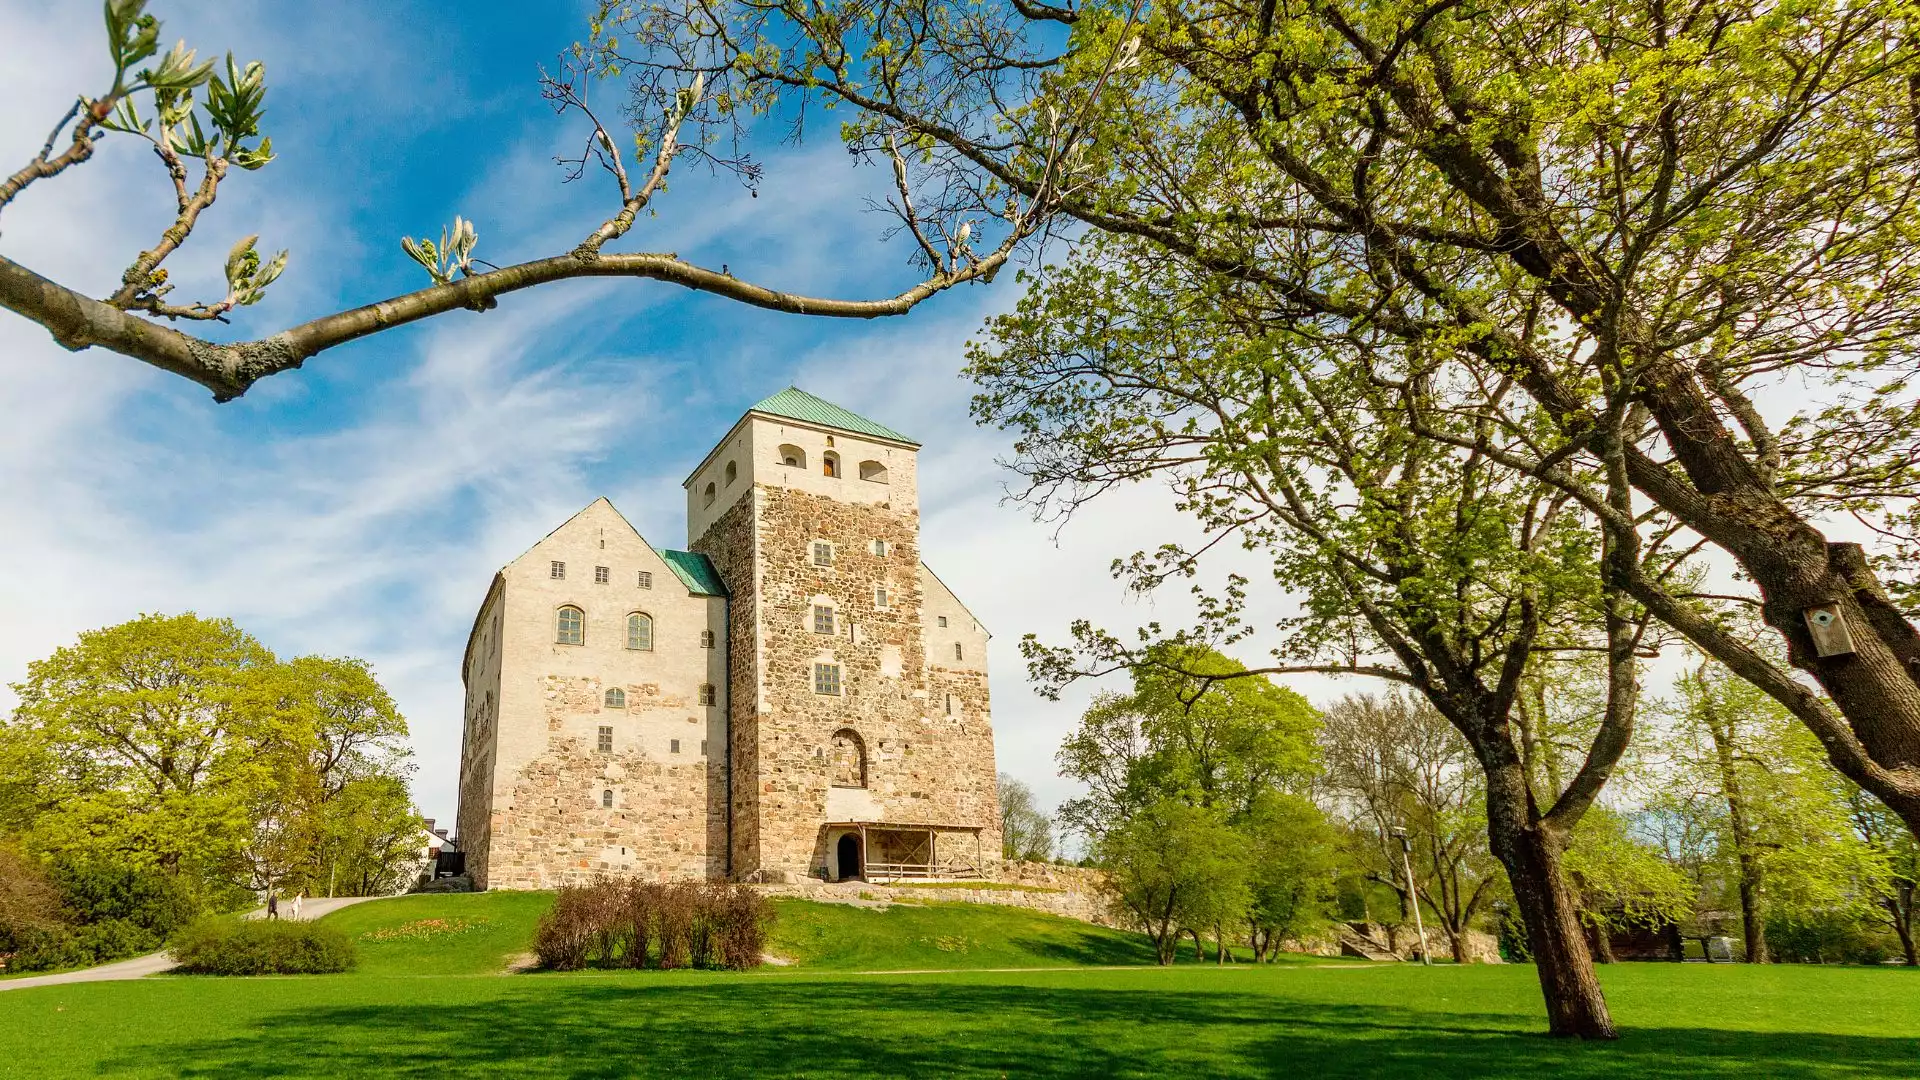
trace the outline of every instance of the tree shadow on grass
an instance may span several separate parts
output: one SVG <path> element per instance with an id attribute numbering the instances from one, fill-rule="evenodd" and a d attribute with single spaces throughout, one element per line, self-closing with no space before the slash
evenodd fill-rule
<path id="1" fill-rule="evenodd" d="M 1143 935 L 1133 938 L 1087 931 L 1074 933 L 1068 941 L 1055 938 L 1013 938 L 1008 944 L 1051 963 L 1081 966 L 1106 966 L 1151 965 L 1156 964 L 1156 956 L 1150 940 Z"/>
<path id="2" fill-rule="evenodd" d="M 1669 1029 L 1637 1029 L 1617 1044 L 1581 1046 L 1524 1032 L 1528 1020 L 1510 1015 L 1418 1012 L 1397 1007 L 1311 1004 L 1251 993 L 980 985 L 911 981 L 730 980 L 670 985 L 542 977 L 489 985 L 483 1001 L 444 1004 L 314 1007 L 271 1014 L 248 1026 L 261 1034 L 132 1049 L 98 1064 L 103 1075 L 137 1072 L 221 1080 L 272 1076 L 787 1077 L 1105 1076 L 1492 1077 L 1880 1077 L 1902 1075 L 1914 1065 L 1914 1042 L 1907 1039 Z"/>

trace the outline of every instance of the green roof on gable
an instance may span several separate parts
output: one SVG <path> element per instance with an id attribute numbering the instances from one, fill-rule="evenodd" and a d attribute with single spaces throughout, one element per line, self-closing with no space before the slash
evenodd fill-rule
<path id="1" fill-rule="evenodd" d="M 704 555 L 690 552 L 662 549 L 655 549 L 688 589 L 696 595 L 724 597 L 728 594 L 714 566 Z"/>
<path id="2" fill-rule="evenodd" d="M 796 419 L 851 432 L 918 446 L 918 442 L 892 429 L 857 415 L 841 407 L 795 387 L 790 387 L 751 406 L 751 411 Z"/>

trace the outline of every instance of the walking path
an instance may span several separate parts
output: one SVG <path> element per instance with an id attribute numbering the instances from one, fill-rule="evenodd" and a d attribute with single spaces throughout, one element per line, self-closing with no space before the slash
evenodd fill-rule
<path id="1" fill-rule="evenodd" d="M 86 982 L 137 979 L 171 970 L 175 965 L 172 959 L 164 950 L 144 956 L 89 968 L 55 974 L 0 981 L 0 992 L 32 987 Z M 337 898 L 307 898 L 302 901 L 301 921 L 309 921 L 339 909 L 375 897 L 341 897 Z M 242 918 L 262 918 L 265 914 L 265 907 L 247 913 Z M 289 906 L 283 901 L 280 907 L 284 918 Z"/>

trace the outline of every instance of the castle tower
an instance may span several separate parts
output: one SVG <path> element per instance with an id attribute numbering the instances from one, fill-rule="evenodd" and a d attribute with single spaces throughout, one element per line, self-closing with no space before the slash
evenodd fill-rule
<path id="1" fill-rule="evenodd" d="M 986 669 L 987 631 L 920 560 L 916 441 L 791 387 L 752 406 L 686 480 L 689 547 L 710 559 L 727 593 L 731 871 L 735 878 L 983 876 L 999 857 L 997 790 Z"/>

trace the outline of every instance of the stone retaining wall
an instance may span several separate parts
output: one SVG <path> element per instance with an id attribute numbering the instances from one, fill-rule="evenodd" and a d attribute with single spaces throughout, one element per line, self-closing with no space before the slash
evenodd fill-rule
<path id="1" fill-rule="evenodd" d="M 878 903 L 957 902 L 1020 907 L 1108 927 L 1122 925 L 1112 914 L 1104 889 L 1104 875 L 1095 870 L 1028 863 L 1001 863 L 997 881 L 976 883 L 964 882 L 889 885 L 854 882 L 829 883 L 813 881 L 758 886 L 765 895 L 831 902 L 861 901 Z"/>

